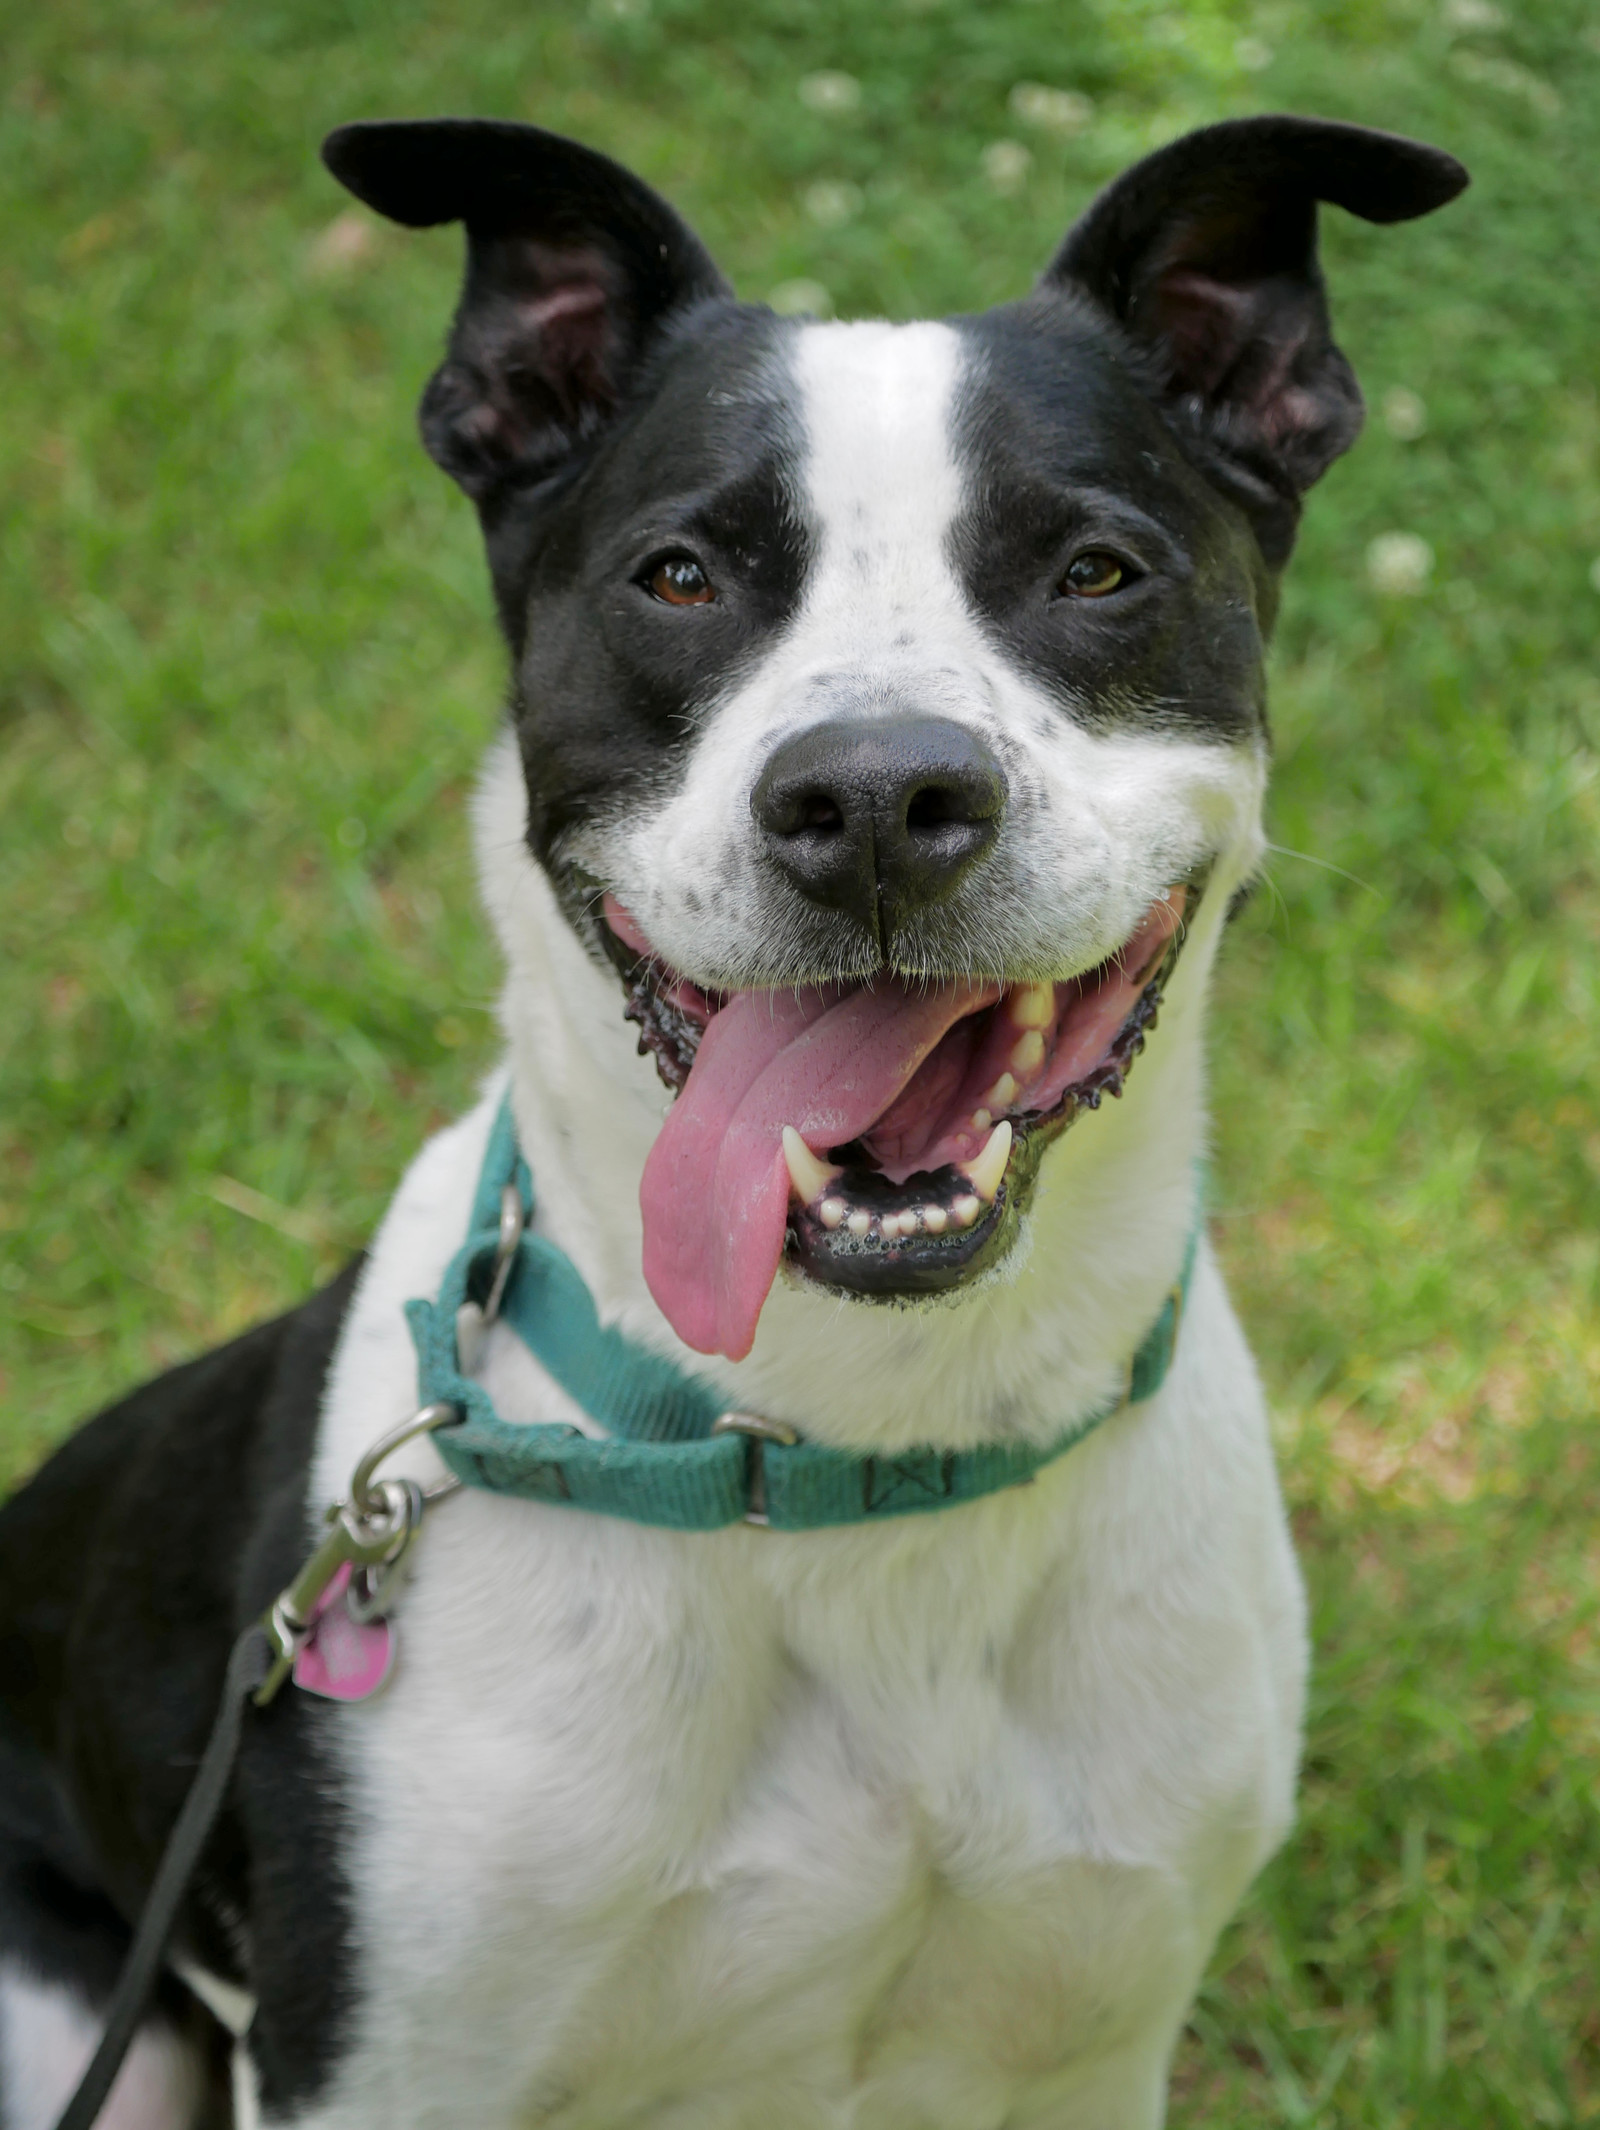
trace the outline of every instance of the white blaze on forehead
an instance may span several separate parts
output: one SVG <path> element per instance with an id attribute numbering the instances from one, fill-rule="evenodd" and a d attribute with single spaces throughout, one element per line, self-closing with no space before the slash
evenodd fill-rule
<path id="1" fill-rule="evenodd" d="M 962 369 L 962 344 L 953 329 L 939 323 L 811 325 L 801 330 L 795 361 L 806 444 L 803 477 L 820 544 L 805 602 L 808 609 L 871 608 L 884 620 L 936 596 L 945 603 L 955 588 L 944 550 L 945 535 L 961 504 L 961 480 L 953 449 L 954 404 Z"/>

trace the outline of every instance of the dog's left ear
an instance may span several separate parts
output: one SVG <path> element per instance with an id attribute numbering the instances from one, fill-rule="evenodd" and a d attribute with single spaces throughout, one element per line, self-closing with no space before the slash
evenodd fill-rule
<path id="1" fill-rule="evenodd" d="M 429 382 L 419 414 L 429 453 L 493 519 L 497 504 L 558 470 L 605 422 L 624 398 L 632 372 L 669 316 L 699 300 L 731 293 L 703 246 L 670 206 L 639 179 L 603 155 L 541 129 L 508 121 L 448 120 L 351 124 L 334 131 L 322 146 L 327 166 L 357 197 L 391 219 L 414 229 L 459 220 L 467 225 L 467 271 L 445 362 Z"/>
<path id="2" fill-rule="evenodd" d="M 1456 197 L 1469 178 L 1454 157 L 1413 140 L 1341 123 L 1275 115 L 1224 122 L 1187 135 L 1134 166 L 1102 193 L 1072 229 L 1042 280 L 1087 292 L 1154 356 L 1159 391 L 1200 450 L 1209 472 L 1252 515 L 1266 560 L 1276 568 L 1288 557 L 1302 494 L 1359 434 L 1364 404 L 1351 367 L 1333 340 L 1316 242 L 1318 201 L 1330 201 L 1373 223 L 1394 223 L 1429 213 Z"/>

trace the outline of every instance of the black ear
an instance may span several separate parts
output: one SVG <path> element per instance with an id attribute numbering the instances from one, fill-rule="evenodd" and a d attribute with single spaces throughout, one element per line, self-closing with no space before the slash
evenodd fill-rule
<path id="1" fill-rule="evenodd" d="M 330 134 L 321 151 L 329 170 L 359 198 L 399 224 L 421 228 L 461 219 L 467 231 L 467 273 L 444 363 L 426 388 L 419 416 L 426 449 L 482 505 L 549 475 L 600 425 L 624 393 L 630 372 L 667 316 L 699 299 L 731 293 L 697 238 L 660 196 L 614 162 L 563 137 L 514 122 L 449 120 L 350 124 Z"/>
<path id="2" fill-rule="evenodd" d="M 1102 193 L 1070 231 L 1043 281 L 1085 289 L 1153 354 L 1162 392 L 1198 440 L 1211 471 L 1253 514 L 1269 562 L 1286 559 L 1302 494 L 1355 439 L 1364 407 L 1351 367 L 1333 340 L 1316 244 L 1318 201 L 1330 201 L 1373 223 L 1398 222 L 1426 214 L 1452 200 L 1468 183 L 1467 171 L 1449 154 L 1401 137 L 1335 122 L 1274 115 L 1225 122 L 1189 134 L 1137 164 Z"/>

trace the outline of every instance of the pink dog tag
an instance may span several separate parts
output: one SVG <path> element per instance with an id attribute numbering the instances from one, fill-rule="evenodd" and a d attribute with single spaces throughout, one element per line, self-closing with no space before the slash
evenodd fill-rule
<path id="1" fill-rule="evenodd" d="M 347 1600 L 352 1566 L 347 1562 L 341 1566 L 316 1604 L 309 1636 L 295 1657 L 292 1675 L 297 1686 L 323 1697 L 347 1702 L 367 1699 L 385 1685 L 394 1659 L 394 1633 L 385 1617 L 363 1622 L 352 1617 Z"/>

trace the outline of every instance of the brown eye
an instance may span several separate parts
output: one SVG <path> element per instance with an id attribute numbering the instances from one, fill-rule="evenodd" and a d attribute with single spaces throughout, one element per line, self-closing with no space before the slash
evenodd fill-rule
<path id="1" fill-rule="evenodd" d="M 1091 550 L 1078 555 L 1068 566 L 1061 581 L 1060 590 L 1066 596 L 1089 598 L 1104 597 L 1120 588 L 1127 579 L 1127 572 L 1121 562 L 1107 551 Z"/>
<path id="2" fill-rule="evenodd" d="M 700 564 L 691 557 L 681 555 L 668 558 L 657 565 L 647 580 L 647 587 L 655 597 L 668 604 L 683 606 L 710 603 L 715 599 L 715 591 Z"/>

